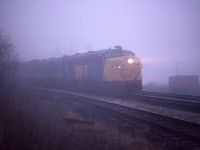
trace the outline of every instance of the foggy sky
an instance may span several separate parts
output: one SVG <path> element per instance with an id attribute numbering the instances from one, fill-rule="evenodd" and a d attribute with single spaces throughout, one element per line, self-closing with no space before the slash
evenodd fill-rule
<path id="1" fill-rule="evenodd" d="M 179 65 L 178 74 L 185 74 L 200 75 L 200 0 L 0 0 L 0 30 L 9 35 L 14 43 L 23 61 L 31 60 L 35 57 L 41 59 L 84 52 L 91 50 L 98 50 L 120 45 L 125 49 L 133 51 L 136 55 L 142 59 L 143 69 L 142 68 L 144 84 L 150 81 L 156 81 L 164 83 L 168 81 L 168 76 L 175 75 L 177 63 Z"/>

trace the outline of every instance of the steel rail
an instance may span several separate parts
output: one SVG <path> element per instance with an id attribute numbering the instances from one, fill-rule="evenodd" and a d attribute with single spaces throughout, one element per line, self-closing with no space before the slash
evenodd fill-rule
<path id="1" fill-rule="evenodd" d="M 129 100 L 131 98 L 131 99 L 142 102 L 141 101 L 146 103 L 160 106 L 165 107 L 171 108 L 184 111 L 195 113 L 200 113 L 200 101 L 196 101 L 188 100 L 184 99 L 167 97 L 154 95 L 140 94 L 132 94 L 131 97 L 129 96 Z"/>

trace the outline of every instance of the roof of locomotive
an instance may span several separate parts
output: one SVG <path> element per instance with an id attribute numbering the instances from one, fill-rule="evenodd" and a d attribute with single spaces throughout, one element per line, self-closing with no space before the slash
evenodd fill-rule
<path id="1" fill-rule="evenodd" d="M 132 52 L 127 50 L 124 50 L 120 48 L 113 49 L 109 48 L 111 49 L 107 49 L 95 51 L 89 51 L 85 53 L 82 53 L 78 54 L 80 53 L 70 56 L 63 56 L 65 62 L 68 63 L 78 63 L 95 62 L 100 62 L 106 59 L 106 58 L 117 57 L 125 55 L 129 55 L 134 56 L 136 55 Z M 113 54 L 115 55 L 112 55 Z"/>
<path id="2" fill-rule="evenodd" d="M 116 46 L 115 49 L 110 49 L 112 48 L 106 49 L 95 51 L 90 51 L 83 53 L 78 53 L 74 55 L 68 56 L 64 55 L 66 56 L 56 58 L 42 59 L 43 60 L 35 59 L 28 62 L 25 62 L 25 64 L 59 64 L 64 60 L 65 63 L 70 64 L 82 64 L 90 62 L 103 62 L 105 59 L 110 58 L 128 55 L 134 56 L 136 55 L 132 52 L 127 50 L 124 50 L 120 47 L 122 46 Z"/>

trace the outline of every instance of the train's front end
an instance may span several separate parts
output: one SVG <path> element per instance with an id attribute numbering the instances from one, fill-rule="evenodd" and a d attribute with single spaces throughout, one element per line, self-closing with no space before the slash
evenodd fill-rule
<path id="1" fill-rule="evenodd" d="M 115 51 L 111 51 L 106 54 L 107 56 L 107 58 L 104 65 L 103 80 L 108 82 L 108 87 L 113 88 L 108 90 L 111 90 L 115 91 L 118 93 L 129 93 L 140 92 L 142 89 L 142 80 L 141 69 L 142 67 L 141 62 L 139 58 L 135 57 L 134 53 L 120 49 L 116 49 Z"/>

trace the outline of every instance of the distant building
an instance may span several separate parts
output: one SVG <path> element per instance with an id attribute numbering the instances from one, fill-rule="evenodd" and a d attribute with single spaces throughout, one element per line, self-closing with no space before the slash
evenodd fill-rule
<path id="1" fill-rule="evenodd" d="M 193 93 L 198 91 L 199 89 L 199 77 L 196 75 L 175 75 L 177 76 L 173 76 L 169 77 L 169 88 L 170 92 L 187 93 Z"/>

